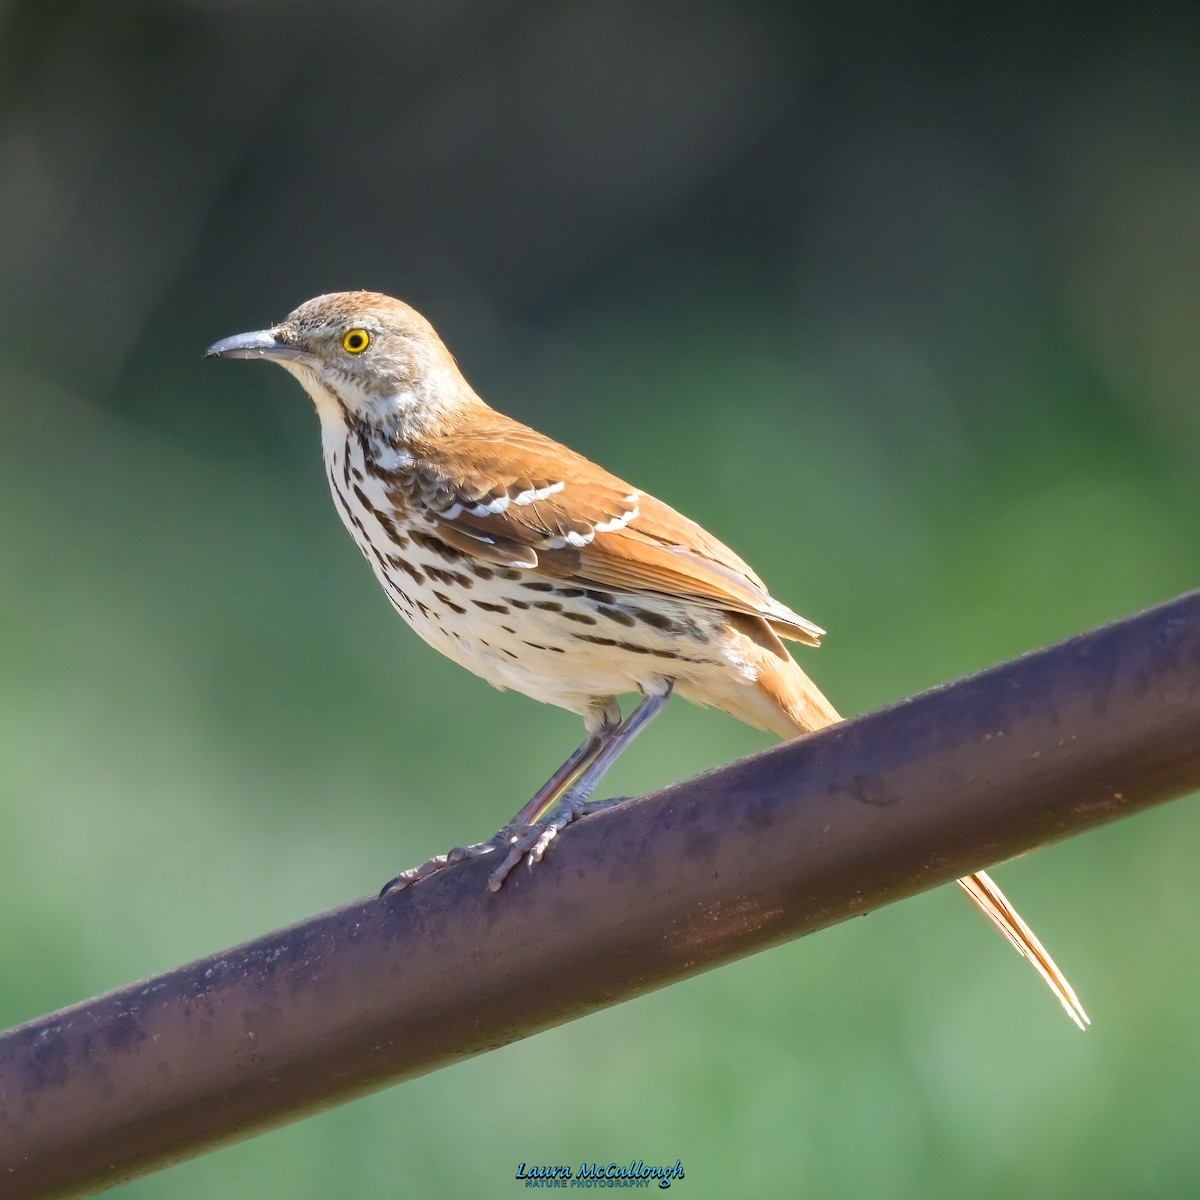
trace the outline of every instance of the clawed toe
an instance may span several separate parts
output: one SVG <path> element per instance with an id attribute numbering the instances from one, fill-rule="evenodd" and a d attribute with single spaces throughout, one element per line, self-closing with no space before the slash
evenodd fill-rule
<path id="1" fill-rule="evenodd" d="M 581 818 L 624 801 L 625 797 L 594 801 L 590 801 L 567 794 L 559 802 L 541 821 L 525 828 L 510 839 L 507 857 L 489 876 L 488 890 L 498 891 L 514 867 L 524 858 L 529 869 L 541 861 L 553 840 L 569 825 Z"/>
<path id="2" fill-rule="evenodd" d="M 463 847 L 455 847 L 444 854 L 435 856 L 419 866 L 407 869 L 383 886 L 379 894 L 381 898 L 389 893 L 401 891 L 451 866 L 492 853 L 501 845 L 494 837 L 488 841 Z"/>
<path id="3" fill-rule="evenodd" d="M 511 823 L 496 834 L 492 841 L 496 848 L 506 850 L 506 855 L 502 862 L 490 873 L 487 886 L 489 891 L 494 892 L 499 890 L 515 866 L 525 857 L 541 836 L 542 826 L 538 824 Z"/>
<path id="4" fill-rule="evenodd" d="M 463 847 L 457 847 L 418 866 L 402 872 L 384 886 L 380 893 L 380 897 L 403 890 L 451 866 L 503 850 L 505 857 L 489 875 L 487 887 L 490 892 L 498 892 L 514 868 L 524 859 L 528 868 L 541 861 L 552 842 L 563 829 L 582 817 L 622 802 L 624 797 L 591 802 L 568 794 L 539 822 L 532 824 L 520 822 L 510 823 L 485 842 Z"/>

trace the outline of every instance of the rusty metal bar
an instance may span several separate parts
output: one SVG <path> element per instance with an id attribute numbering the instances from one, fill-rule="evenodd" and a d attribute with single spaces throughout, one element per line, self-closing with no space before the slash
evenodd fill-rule
<path id="1" fill-rule="evenodd" d="M 364 900 L 158 977 L 0 1033 L 0 1193 L 11 1200 L 88 1194 L 239 1138 L 509 1042 L 1200 787 L 1200 592 L 587 819 L 566 834 L 536 871 L 519 870 L 497 896 L 486 892 L 487 861 L 467 864 L 384 900 Z"/>

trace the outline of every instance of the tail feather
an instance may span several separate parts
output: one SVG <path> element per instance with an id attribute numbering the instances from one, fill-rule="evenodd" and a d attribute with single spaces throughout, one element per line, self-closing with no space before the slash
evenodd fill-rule
<path id="1" fill-rule="evenodd" d="M 987 873 L 982 871 L 957 881 L 964 892 L 1000 933 L 1024 956 L 1029 960 L 1071 1018 L 1081 1030 L 1086 1029 L 1090 1021 L 1075 992 L 1050 955 Z"/>
<path id="2" fill-rule="evenodd" d="M 758 653 L 749 652 L 757 668 L 756 698 L 758 706 L 754 713 L 733 714 L 785 737 L 793 737 L 822 728 L 842 718 L 786 651 L 781 655 L 761 639 L 757 639 Z M 1017 951 L 1027 958 L 1079 1028 L 1086 1029 L 1090 1021 L 1070 984 L 1038 939 L 991 878 L 983 871 L 956 881 L 968 897 Z M 763 710 L 769 710 L 770 716 L 764 719 Z"/>

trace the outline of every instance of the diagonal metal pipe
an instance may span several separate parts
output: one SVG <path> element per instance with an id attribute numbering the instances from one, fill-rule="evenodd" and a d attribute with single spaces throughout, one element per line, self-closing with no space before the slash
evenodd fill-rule
<path id="1" fill-rule="evenodd" d="M 536 871 L 517 871 L 499 895 L 487 893 L 488 861 L 471 862 L 388 898 L 363 900 L 157 977 L 0 1033 L 0 1193 L 11 1200 L 84 1195 L 381 1087 L 415 1076 L 896 900 L 1200 787 L 1200 591 L 592 817 L 571 829 Z"/>

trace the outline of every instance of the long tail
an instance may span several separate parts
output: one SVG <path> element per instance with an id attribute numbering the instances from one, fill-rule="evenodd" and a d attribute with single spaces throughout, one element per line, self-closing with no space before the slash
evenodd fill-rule
<path id="1" fill-rule="evenodd" d="M 1024 956 L 1028 959 L 1078 1027 L 1083 1031 L 1090 1024 L 1090 1020 L 1068 981 L 1038 939 L 987 873 L 982 871 L 957 881 L 967 896 L 1005 938 Z"/>
<path id="2" fill-rule="evenodd" d="M 822 728 L 842 719 L 838 713 L 781 645 L 771 646 L 760 641 L 757 654 L 758 676 L 755 698 L 746 702 L 741 718 L 786 738 Z M 1050 955 L 989 875 L 979 872 L 957 881 L 967 896 L 992 924 L 1034 967 L 1071 1018 L 1082 1031 L 1090 1021 L 1073 989 Z"/>

